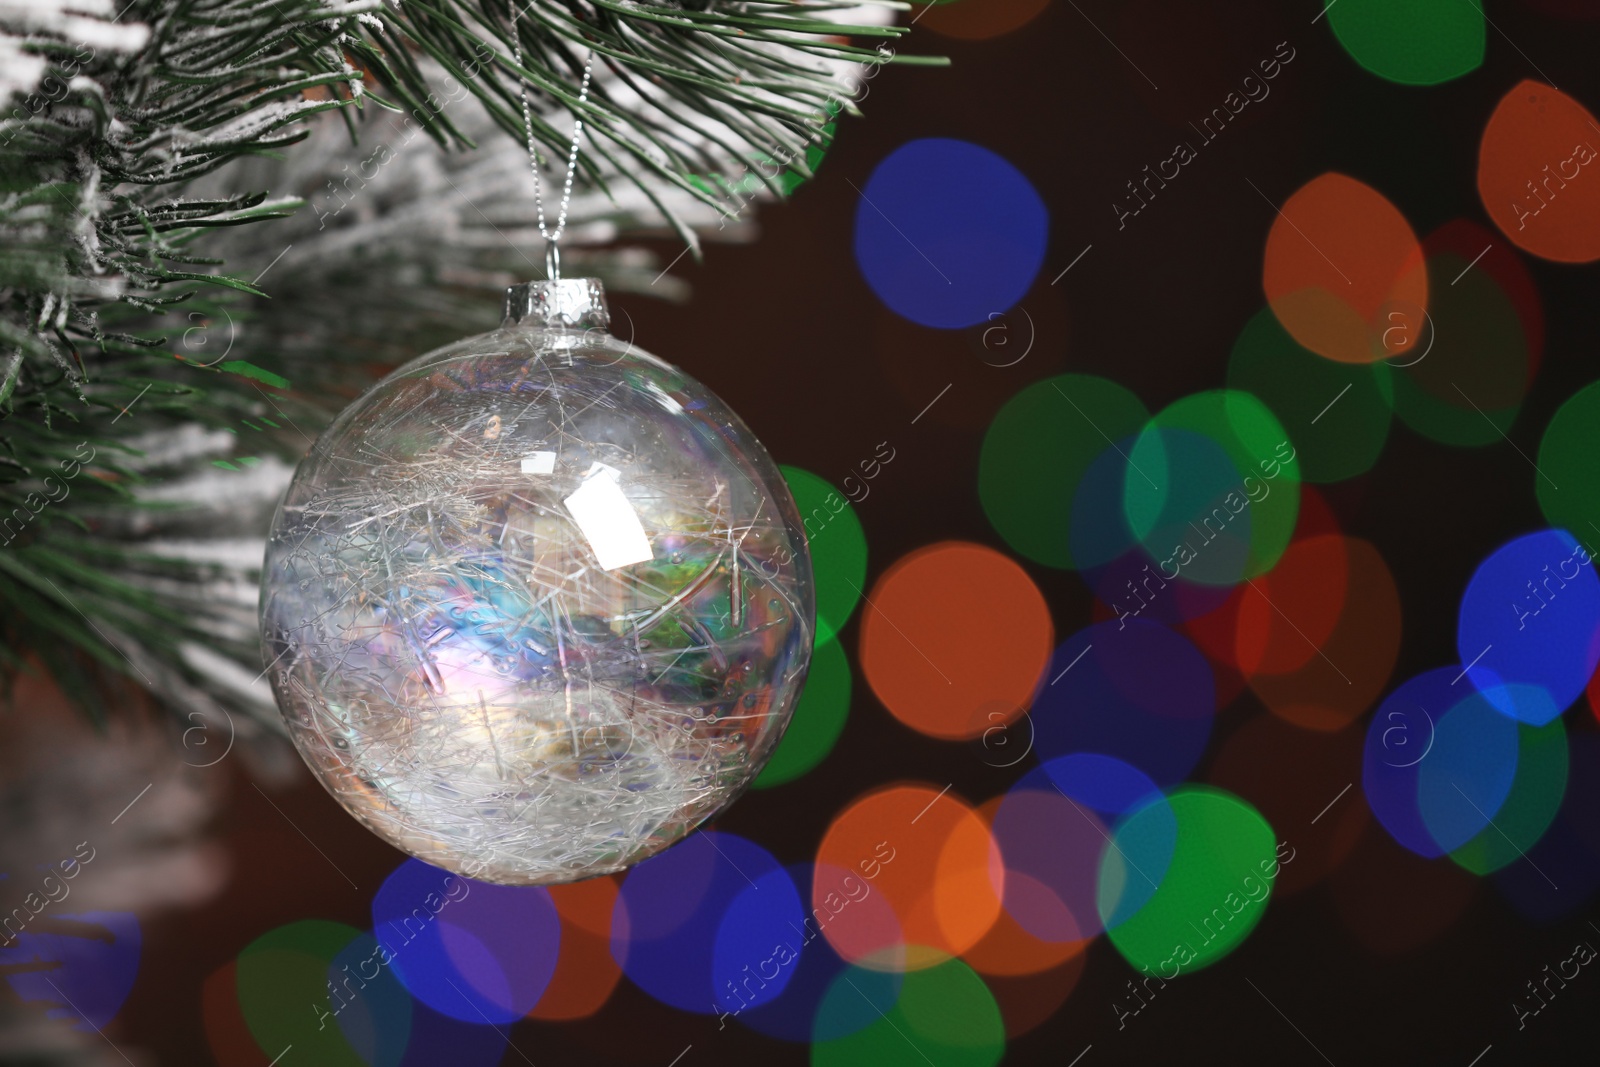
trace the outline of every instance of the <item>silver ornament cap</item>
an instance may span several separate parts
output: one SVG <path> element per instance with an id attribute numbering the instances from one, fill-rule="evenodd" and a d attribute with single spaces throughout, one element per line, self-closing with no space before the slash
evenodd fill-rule
<path id="1" fill-rule="evenodd" d="M 609 329 L 610 318 L 601 281 L 591 278 L 578 278 L 529 282 L 509 287 L 506 292 L 502 327 L 586 329 L 592 328 Z"/>

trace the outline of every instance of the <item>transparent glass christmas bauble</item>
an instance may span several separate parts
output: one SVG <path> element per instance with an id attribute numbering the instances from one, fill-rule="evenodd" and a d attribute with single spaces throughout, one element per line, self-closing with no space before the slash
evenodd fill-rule
<path id="1" fill-rule="evenodd" d="M 662 850 L 729 805 L 760 771 L 792 715 L 806 673 L 815 625 L 812 574 L 801 521 L 780 472 L 759 442 L 716 396 L 682 371 L 612 336 L 598 281 L 567 280 L 514 287 L 501 329 L 430 352 L 387 376 L 341 414 L 302 461 L 275 518 L 266 549 L 261 607 L 264 650 L 274 691 L 301 755 L 338 802 L 380 836 L 426 863 L 501 884 L 547 884 L 618 871 Z"/>

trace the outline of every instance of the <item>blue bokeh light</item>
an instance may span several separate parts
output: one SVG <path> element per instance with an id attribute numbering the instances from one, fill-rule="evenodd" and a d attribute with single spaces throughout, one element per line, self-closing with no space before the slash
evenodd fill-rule
<path id="1" fill-rule="evenodd" d="M 1043 761 L 1075 753 L 1100 753 L 1130 764 L 1163 788 L 1181 782 L 1197 764 L 1209 740 L 1216 703 L 1215 679 L 1209 662 L 1188 639 L 1162 625 L 1138 618 L 1097 623 L 1073 635 L 1057 649 L 1031 713 L 1038 755 Z"/>
<path id="2" fill-rule="evenodd" d="M 1088 467 L 1074 490 L 1068 538 L 1071 556 L 1080 569 L 1100 567 L 1128 553 L 1138 542 L 1127 520 L 1125 486 L 1129 470 L 1128 457 L 1138 442 L 1140 434 L 1133 434 L 1107 445 Z"/>
<path id="3" fill-rule="evenodd" d="M 1171 862 L 1177 843 L 1177 822 L 1165 795 L 1145 773 L 1121 760 L 1098 753 L 1074 753 L 1045 762 L 1018 782 L 1014 789 L 1057 789 L 1081 811 L 1086 809 L 1105 819 L 1112 830 L 1110 841 L 1119 841 L 1118 848 L 1133 847 L 1141 853 L 1138 861 L 1125 854 L 1119 857 L 1127 875 L 1114 890 L 1106 880 L 1106 858 L 1103 849 L 1095 878 L 1097 884 L 1092 898 L 1101 928 L 1112 929 L 1131 919 L 1154 896 Z M 1124 845 L 1119 842 L 1124 834 L 1136 845 Z M 1008 908 L 1013 885 L 1007 881 Z"/>
<path id="4" fill-rule="evenodd" d="M 376 939 L 364 932 L 350 941 L 334 958 L 328 967 L 328 981 L 337 992 L 346 993 L 352 988 L 346 980 L 354 979 L 355 993 L 348 1003 L 338 1002 L 335 1017 L 343 1037 L 369 1067 L 400 1067 L 410 1041 L 414 1001 L 391 968 L 383 963 L 384 955 Z"/>
<path id="5" fill-rule="evenodd" d="M 784 942 L 797 956 L 790 968 L 793 972 L 777 995 L 736 1013 L 730 1018 L 766 1036 L 797 1043 L 841 1038 L 854 1031 L 847 1029 L 853 1021 L 860 1022 L 856 1029 L 864 1028 L 879 1017 L 854 1019 L 848 1016 L 832 1016 L 819 1023 L 819 1008 L 833 983 L 848 967 L 815 924 L 802 923 Z M 814 874 L 811 864 L 795 864 L 787 868 L 787 877 L 796 886 L 812 885 Z M 899 972 L 881 972 L 878 984 L 886 983 L 898 990 Z"/>
<path id="6" fill-rule="evenodd" d="M 1046 762 L 1025 776 L 1016 787 L 1048 790 L 1052 785 L 1074 801 L 1102 815 L 1116 817 L 1128 814 L 1140 807 L 1165 799 L 1160 789 L 1146 774 L 1122 760 L 1101 753 L 1070 753 Z"/>
<path id="7" fill-rule="evenodd" d="M 1404 683 L 1381 704 L 1368 729 L 1363 758 L 1363 786 L 1372 812 L 1400 846 L 1429 859 L 1458 848 L 1484 830 L 1505 802 L 1515 776 L 1520 742 L 1516 722 L 1496 710 L 1483 695 L 1469 688 L 1460 666 L 1430 670 Z"/>
<path id="8" fill-rule="evenodd" d="M 1022 929 L 1042 942 L 1058 944 L 1086 939 L 1126 921 L 1149 901 L 1169 866 L 1176 840 L 1176 823 L 1164 795 L 1144 773 L 1120 760 L 1096 753 L 1075 753 L 1050 760 L 1026 774 L 1008 792 L 993 816 L 992 831 L 1007 865 L 1004 908 Z M 1116 828 L 1138 814 L 1151 829 L 1151 844 L 1137 866 L 1153 881 L 1128 882 L 1109 900 L 1102 883 L 1106 853 L 1116 838 Z"/>
<path id="9" fill-rule="evenodd" d="M 1113 836 L 1103 854 L 1097 880 L 1097 907 L 1100 920 L 1106 930 L 1112 930 L 1131 919 L 1154 898 L 1165 878 L 1176 852 L 1179 828 L 1176 816 L 1164 794 L 1157 794 L 1155 801 L 1141 803 L 1115 824 Z"/>
<path id="10" fill-rule="evenodd" d="M 857 262 L 869 286 L 891 310 L 920 325 L 946 329 L 966 328 L 1012 308 L 1028 291 L 1042 266 L 1048 231 L 1048 210 L 1028 179 L 1002 156 L 970 142 L 931 137 L 907 143 L 886 157 L 873 172 L 856 207 L 854 246 Z"/>
<path id="11" fill-rule="evenodd" d="M 416 999 L 445 1015 L 470 1023 L 509 1024 L 535 1007 L 553 976 L 560 947 L 560 919 L 546 888 L 500 886 L 466 879 L 413 859 L 401 864 L 386 880 L 373 899 L 374 937 L 388 949 L 395 974 Z"/>
<path id="12" fill-rule="evenodd" d="M 1499 548 L 1480 564 L 1461 598 L 1457 648 L 1462 662 L 1469 665 L 1468 678 L 1501 712 L 1538 727 L 1549 722 L 1577 701 L 1600 661 L 1600 583 L 1588 554 L 1572 535 L 1563 530 L 1549 529 L 1517 538 Z"/>
<path id="13" fill-rule="evenodd" d="M 105 1027 L 119 1011 L 130 992 L 138 972 L 142 945 L 141 926 L 132 912 L 95 911 L 78 913 L 46 914 L 35 918 L 0 949 L 0 965 L 42 965 L 5 975 L 18 1001 L 49 1005 L 48 1017 L 70 1021 L 77 1030 L 91 1032 Z"/>
<path id="14" fill-rule="evenodd" d="M 680 1010 L 704 1014 L 719 1014 L 767 1003 L 779 996 L 795 973 L 794 960 L 779 963 L 777 945 L 793 943 L 805 917 L 800 895 L 789 875 L 765 849 L 741 837 L 723 832 L 703 831 L 635 867 L 623 883 L 613 918 L 612 953 L 628 978 L 649 995 Z"/>
<path id="15" fill-rule="evenodd" d="M 477 1025 L 434 1011 L 425 1004 L 413 1004 L 409 1042 L 400 1067 L 434 1067 L 445 1062 L 454 1067 L 495 1067 L 503 1061 L 509 1040 L 505 1028 L 484 1024 L 481 1019 Z"/>

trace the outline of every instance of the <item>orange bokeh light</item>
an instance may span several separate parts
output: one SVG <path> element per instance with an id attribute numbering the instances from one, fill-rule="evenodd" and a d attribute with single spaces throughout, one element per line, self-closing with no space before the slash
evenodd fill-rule
<path id="1" fill-rule="evenodd" d="M 813 920 L 838 954 L 851 963 L 877 970 L 896 971 L 925 969 L 967 952 L 989 932 L 1000 917 L 1005 878 L 1000 852 L 987 824 L 966 802 L 948 791 L 919 783 L 894 785 L 859 797 L 835 816 L 818 849 L 813 888 Z"/>
<path id="2" fill-rule="evenodd" d="M 570 1020 L 586 1018 L 595 1014 L 605 1005 L 620 979 L 622 973 L 611 952 L 612 918 L 618 895 L 618 883 L 613 875 L 579 882 L 550 886 L 549 892 L 561 920 L 561 949 L 554 974 L 545 992 L 527 1017 L 544 1020 Z"/>
<path id="3" fill-rule="evenodd" d="M 1343 538 L 1349 577 L 1344 609 L 1330 634 L 1300 668 L 1284 674 L 1257 674 L 1248 680 L 1256 695 L 1273 713 L 1304 728 L 1325 731 L 1339 731 L 1369 709 L 1377 700 L 1388 683 L 1398 656 L 1401 636 L 1401 607 L 1398 592 L 1386 562 L 1371 543 L 1357 538 Z"/>
<path id="4" fill-rule="evenodd" d="M 1018 976 L 1035 974 L 1051 970 L 1082 954 L 1092 938 L 1074 940 L 1046 941 L 1034 935 L 1003 907 L 996 922 L 961 958 L 975 970 L 986 976 Z M 1036 907 L 1039 900 L 1048 898 L 1053 910 L 1058 911 L 1060 919 L 1076 922 L 1050 888 L 1024 874 L 1008 869 L 1005 876 L 1008 892 L 1025 895 Z M 1003 795 L 985 802 L 979 809 L 979 816 L 991 827 L 999 807 L 1007 797 Z"/>
<path id="5" fill-rule="evenodd" d="M 1527 252 L 1550 260 L 1579 263 L 1600 259 L 1600 152 L 1600 125 L 1583 105 L 1553 87 L 1528 79 L 1520 83 L 1500 101 L 1485 127 L 1479 150 L 1478 189 L 1490 218 L 1511 241 Z"/>
<path id="6" fill-rule="evenodd" d="M 1054 632 L 1046 600 L 1026 572 L 1012 560 L 988 547 L 962 542 L 945 542 L 921 549 L 901 559 L 880 578 L 869 597 L 862 617 L 860 647 L 862 669 L 871 688 L 887 709 L 906 726 L 934 737 L 954 740 L 971 738 L 1019 717 L 1030 703 L 1036 684 L 1050 661 Z"/>
<path id="7" fill-rule="evenodd" d="M 201 993 L 203 1023 L 208 1045 L 216 1062 L 224 1067 L 268 1067 L 268 1058 L 257 1045 L 244 1018 L 237 996 L 236 961 L 230 961 L 209 975 L 203 982 Z"/>
<path id="8" fill-rule="evenodd" d="M 1240 583 L 1225 602 L 1210 612 L 1183 623 L 1183 630 L 1212 663 L 1217 675 L 1219 708 L 1232 703 L 1245 688 L 1245 674 L 1280 673 L 1301 668 L 1316 653 L 1312 644 L 1301 639 L 1296 646 L 1279 633 L 1277 627 L 1289 628 L 1282 617 L 1273 612 L 1265 597 L 1277 601 L 1270 579 L 1281 573 L 1280 584 L 1297 587 L 1316 580 L 1305 572 L 1306 555 L 1295 546 L 1319 537 L 1340 536 L 1340 525 L 1322 494 L 1313 486 L 1303 484 L 1293 543 L 1274 569 L 1251 583 Z M 1340 589 L 1347 584 L 1346 559 L 1341 550 L 1339 557 Z M 1333 622 L 1345 604 L 1341 591 Z M 1271 612 L 1275 619 L 1265 618 L 1264 612 Z M 1242 635 L 1241 624 L 1249 629 Z M 1246 612 L 1245 601 L 1252 602 Z"/>
<path id="9" fill-rule="evenodd" d="M 916 24 L 948 37 L 971 40 L 989 39 L 1014 31 L 1032 20 L 1048 6 L 1050 0 L 956 0 L 930 6 L 916 17 Z"/>
<path id="10" fill-rule="evenodd" d="M 1073 993 L 1087 964 L 1088 953 L 1079 952 L 1056 968 L 1035 974 L 1012 976 L 984 974 L 983 979 L 993 995 L 1002 1013 L 1008 1038 L 1014 1039 L 1035 1029 L 1051 1019 Z"/>
<path id="11" fill-rule="evenodd" d="M 1292 542 L 1272 571 L 1250 582 L 1240 600 L 1235 625 L 1235 662 L 1245 676 L 1285 674 L 1303 667 L 1330 638 L 1345 608 L 1349 569 L 1345 538 L 1335 533 Z"/>
<path id="12" fill-rule="evenodd" d="M 1263 271 L 1264 289 L 1273 312 L 1290 335 L 1304 347 L 1334 361 L 1361 364 L 1408 354 L 1409 343 L 1422 330 L 1428 302 L 1428 280 L 1421 246 L 1405 217 L 1375 189 L 1348 176 L 1329 172 L 1307 183 L 1281 206 L 1269 232 Z"/>

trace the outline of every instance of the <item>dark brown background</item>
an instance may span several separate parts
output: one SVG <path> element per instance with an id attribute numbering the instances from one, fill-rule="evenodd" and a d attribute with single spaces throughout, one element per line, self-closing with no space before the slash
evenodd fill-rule
<path id="1" fill-rule="evenodd" d="M 1339 169 L 1383 191 L 1423 234 L 1457 215 L 1484 221 L 1473 183 L 1479 133 L 1499 97 L 1534 69 L 1507 37 L 1580 102 L 1599 103 L 1595 23 L 1558 20 L 1518 4 L 1485 2 L 1495 23 L 1483 69 L 1441 87 L 1409 90 L 1361 71 L 1315 18 L 1322 0 L 1058 0 L 1023 30 L 989 41 L 965 42 L 914 32 L 905 51 L 950 55 L 950 70 L 890 69 L 874 81 L 865 119 L 845 122 L 821 171 L 787 206 L 762 208 L 759 243 L 710 247 L 704 263 L 678 262 L 695 295 L 684 307 L 624 296 L 640 344 L 689 370 L 731 402 L 777 457 L 838 482 L 884 439 L 898 451 L 858 510 L 870 543 L 870 578 L 911 548 L 954 537 L 1003 547 L 977 505 L 976 464 L 983 428 L 1005 398 L 1028 382 L 1066 369 L 1105 375 L 1137 391 L 1150 409 L 1223 382 L 1227 356 L 1242 325 L 1262 307 L 1261 256 L 1274 210 L 1248 183 L 1279 203 L 1320 172 Z M 1102 939 L 1071 999 L 1051 1022 L 1011 1043 L 1006 1062 L 1064 1064 L 1092 1043 L 1082 1063 L 1323 1063 L 1321 1056 L 1246 984 L 1253 980 L 1333 1063 L 1468 1063 L 1492 1042 L 1482 1063 L 1592 1063 L 1594 975 L 1518 1034 L 1509 1004 L 1526 979 L 1569 952 L 1591 908 L 1539 930 L 1518 919 L 1487 882 L 1410 857 L 1369 830 L 1366 847 L 1394 853 L 1365 892 L 1403 928 L 1422 922 L 1436 897 L 1475 892 L 1462 920 L 1421 949 L 1386 958 L 1367 954 L 1346 931 L 1326 885 L 1274 905 L 1246 944 L 1223 962 L 1174 986 L 1119 1034 L 1111 1005 L 1132 970 Z M 962 137 L 1001 153 L 1031 179 L 1051 210 L 1050 252 L 1025 306 L 1039 329 L 1034 349 L 1019 365 L 1001 369 L 984 363 L 981 330 L 945 334 L 893 319 L 863 282 L 850 253 L 856 190 L 894 147 L 920 136 Z M 149 923 L 141 978 L 110 1034 L 176 1065 L 210 1062 L 200 1016 L 200 983 L 254 938 L 280 924 L 316 916 L 366 926 L 372 893 L 401 857 L 348 819 L 306 774 L 271 797 L 360 887 L 353 891 L 256 792 L 238 759 L 227 761 L 228 797 L 215 820 L 234 862 L 227 890 L 202 908 Z M 1458 451 L 1419 438 L 1398 423 L 1375 471 L 1327 492 L 1347 533 L 1375 541 L 1394 572 L 1404 603 L 1404 642 L 1395 680 L 1454 659 L 1455 606 L 1475 563 L 1506 537 L 1540 525 L 1528 463 L 1505 445 Z M 900 727 L 875 701 L 858 673 L 852 717 L 829 762 L 797 784 L 746 796 L 719 825 L 757 840 L 786 863 L 808 859 L 833 813 L 861 790 L 899 777 L 948 782 L 974 803 L 1002 791 L 1021 769 L 993 770 L 970 747 L 934 742 Z M 666 1064 L 691 1044 L 680 1065 L 807 1062 L 806 1050 L 665 1008 L 623 982 L 601 1016 L 578 1024 L 520 1024 L 512 1040 L 534 1064 Z M 1544 367 L 1510 436 L 1528 453 L 1561 400 L 1595 376 L 1596 271 L 1526 260 L 1542 291 L 1550 330 Z M 1205 113 L 1282 40 L 1298 52 L 1262 101 L 1203 153 L 1121 233 L 1111 206 L 1127 180 L 1169 153 L 1178 122 Z M 1063 635 L 1089 622 L 1089 595 L 1075 576 L 1030 565 Z M 1212 748 L 1259 710 L 1247 696 L 1219 715 Z M 1090 24 L 1091 17 L 1161 88 L 1154 90 Z M 954 386 L 916 426 L 910 420 L 950 382 Z M 1050 281 L 1089 244 L 1093 249 L 1055 286 Z M 1573 731 L 1593 731 L 1582 708 L 1568 716 Z M 855 622 L 843 636 L 854 658 Z"/>

